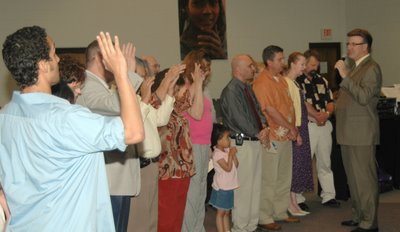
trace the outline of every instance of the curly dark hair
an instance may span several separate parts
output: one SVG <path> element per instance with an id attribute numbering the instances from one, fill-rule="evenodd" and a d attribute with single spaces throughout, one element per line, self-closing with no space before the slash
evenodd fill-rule
<path id="1" fill-rule="evenodd" d="M 38 77 L 38 62 L 42 60 L 50 61 L 49 52 L 50 48 L 47 39 L 47 35 L 46 30 L 38 26 L 32 26 L 30 27 L 25 27 L 8 36 L 7 37 L 3 45 L 2 53 L 4 62 L 6 66 L 19 86 L 22 88 L 36 84 Z"/>
<path id="2" fill-rule="evenodd" d="M 76 82 L 83 83 L 85 79 L 85 66 L 75 59 L 70 56 L 62 56 L 60 59 L 59 65 L 60 75 L 60 79 L 65 82 L 68 83 Z"/>

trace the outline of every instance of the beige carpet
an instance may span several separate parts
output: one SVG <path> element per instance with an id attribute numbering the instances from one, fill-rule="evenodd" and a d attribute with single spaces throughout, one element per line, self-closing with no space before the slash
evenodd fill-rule
<path id="1" fill-rule="evenodd" d="M 282 232 L 349 232 L 353 229 L 349 227 L 344 227 L 340 225 L 340 221 L 351 219 L 351 210 L 350 201 L 344 202 L 343 200 L 340 208 L 330 208 L 322 206 L 318 197 L 314 194 L 307 194 L 308 203 L 311 209 L 311 214 L 301 218 L 301 222 L 296 224 L 282 224 Z M 378 216 L 378 220 L 380 232 L 400 232 L 400 190 L 394 190 L 380 195 L 380 202 Z M 208 207 L 206 212 L 205 227 L 207 232 L 216 232 L 215 221 L 215 210 Z"/>

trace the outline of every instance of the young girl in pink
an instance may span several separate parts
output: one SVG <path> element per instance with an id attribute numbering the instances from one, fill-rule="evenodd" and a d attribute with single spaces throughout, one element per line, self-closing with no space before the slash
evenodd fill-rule
<path id="1" fill-rule="evenodd" d="M 238 161 L 236 155 L 237 151 L 236 147 L 230 147 L 230 133 L 228 128 L 220 124 L 214 124 L 211 139 L 211 147 L 213 151 L 212 158 L 215 173 L 212 186 L 212 191 L 209 203 L 211 205 L 217 209 L 216 220 L 216 224 L 218 232 L 225 232 L 230 231 L 230 211 L 233 207 L 234 198 L 233 190 L 239 187 L 237 173 Z"/>

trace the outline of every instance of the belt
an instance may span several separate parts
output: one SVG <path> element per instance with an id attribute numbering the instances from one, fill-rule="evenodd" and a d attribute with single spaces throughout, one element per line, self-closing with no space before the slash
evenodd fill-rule
<path id="1" fill-rule="evenodd" d="M 149 165 L 149 164 L 158 162 L 160 158 L 160 156 L 156 156 L 158 157 L 150 158 L 139 157 L 140 161 L 140 168 L 143 168 Z"/>
<path id="2" fill-rule="evenodd" d="M 252 141 L 256 141 L 260 140 L 256 137 L 252 137 L 243 135 L 243 137 L 242 135 L 243 140 Z M 230 136 L 230 138 L 235 139 L 236 139 L 236 136 Z"/>

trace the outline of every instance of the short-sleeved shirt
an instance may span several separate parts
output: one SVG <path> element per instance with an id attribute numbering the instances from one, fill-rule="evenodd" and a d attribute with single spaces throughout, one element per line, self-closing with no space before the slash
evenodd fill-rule
<path id="1" fill-rule="evenodd" d="M 213 153 L 212 156 L 212 160 L 215 171 L 215 176 L 214 174 L 212 186 L 215 190 L 231 190 L 235 189 L 239 187 L 239 183 L 237 173 L 237 169 L 235 165 L 233 164 L 230 172 L 226 172 L 218 163 L 219 160 L 223 159 L 228 162 L 229 149 L 230 148 L 228 148 L 223 151 L 217 148 L 215 148 Z"/>
<path id="2" fill-rule="evenodd" d="M 86 108 L 76 105 L 72 105 L 66 100 L 44 93 L 24 93 L 14 92 L 11 101 L 0 112 L 0 178 L 12 216 L 7 229 L 11 231 L 39 231 L 43 232 L 66 231 L 115 231 L 104 163 L 104 157 L 101 151 L 115 149 L 125 150 L 123 125 L 120 117 L 106 117 L 92 113 Z"/>
<path id="3" fill-rule="evenodd" d="M 317 111 L 326 112 L 326 107 L 328 103 L 333 102 L 333 96 L 331 91 L 328 86 L 328 81 L 324 77 L 315 75 L 315 76 L 310 78 L 303 74 L 296 79 L 297 83 L 299 83 L 300 87 L 304 92 L 307 103 L 311 104 Z"/>
<path id="4" fill-rule="evenodd" d="M 267 106 L 275 108 L 285 119 L 289 124 L 295 125 L 295 119 L 293 102 L 290 96 L 287 81 L 282 77 L 278 77 L 274 76 L 265 68 L 262 73 L 257 77 L 253 84 L 253 89 L 262 111 L 267 119 L 270 129 L 270 139 L 277 141 L 285 141 L 289 140 L 287 137 L 288 129 L 280 125 L 271 117 L 266 113 Z"/>

